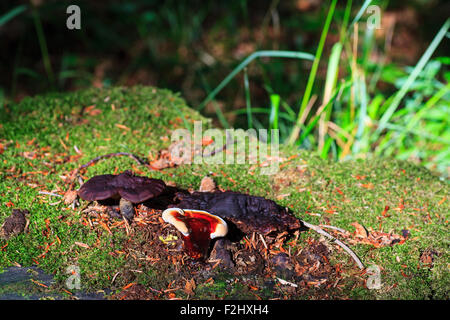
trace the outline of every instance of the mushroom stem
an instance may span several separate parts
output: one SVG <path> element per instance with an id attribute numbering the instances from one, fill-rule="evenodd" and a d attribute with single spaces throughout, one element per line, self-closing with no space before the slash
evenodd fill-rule
<path id="1" fill-rule="evenodd" d="M 134 213 L 134 207 L 132 202 L 121 197 L 119 205 L 120 211 L 123 217 L 130 221 L 133 219 Z"/>
<path id="2" fill-rule="evenodd" d="M 195 259 L 201 259 L 206 257 L 210 245 L 211 235 L 210 237 L 211 232 L 210 231 L 211 229 L 208 222 L 203 220 L 197 219 L 188 218 L 185 220 L 188 225 L 188 227 L 191 231 L 189 235 L 185 236 L 183 234 L 183 238 L 186 250 L 191 257 Z"/>

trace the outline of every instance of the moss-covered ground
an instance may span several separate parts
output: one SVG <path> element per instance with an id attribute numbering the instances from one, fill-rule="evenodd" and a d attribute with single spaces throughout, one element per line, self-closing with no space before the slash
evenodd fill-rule
<path id="1" fill-rule="evenodd" d="M 67 269 L 70 265 L 80 266 L 83 290 L 110 289 L 117 293 L 129 284 L 120 274 L 128 260 L 120 253 L 128 237 L 125 229 L 116 228 L 110 233 L 85 223 L 79 208 L 72 209 L 59 198 L 38 192 L 43 191 L 64 195 L 69 186 L 66 179 L 73 170 L 97 156 L 113 152 L 129 152 L 151 160 L 156 159 L 160 150 L 170 146 L 171 131 L 178 128 L 192 128 L 194 120 L 201 120 L 209 127 L 210 122 L 188 107 L 182 99 L 169 91 L 145 87 L 82 90 L 74 93 L 54 94 L 24 99 L 21 103 L 8 106 L 0 110 L 0 225 L 14 208 L 28 209 L 30 213 L 27 231 L 8 240 L 0 240 L 0 267 L 36 265 L 45 271 L 54 275 L 57 281 L 55 287 L 64 296 L 70 298 L 71 292 L 63 285 L 68 276 Z M 169 181 L 182 188 L 198 189 L 201 179 L 210 173 L 221 188 L 267 197 L 289 208 L 300 218 L 314 224 L 332 225 L 351 232 L 342 241 L 348 241 L 366 266 L 377 265 L 381 271 L 381 288 L 369 290 L 364 284 L 368 277 L 367 273 L 361 272 L 344 252 L 333 245 L 331 263 L 339 268 L 340 277 L 330 298 L 377 299 L 449 299 L 450 282 L 448 246 L 449 200 L 448 183 L 421 167 L 391 159 L 371 159 L 331 163 L 305 152 L 282 148 L 281 155 L 285 160 L 276 175 L 262 175 L 251 164 L 217 165 L 195 164 L 157 170 L 138 165 L 129 157 L 115 157 L 101 161 L 82 172 L 85 179 L 97 174 L 120 172 L 129 169 L 141 174 Z M 364 226 L 367 230 L 398 234 L 409 234 L 405 242 L 381 247 L 350 241 L 354 238 L 354 221 Z M 264 288 L 248 289 L 240 281 L 233 285 L 226 281 L 226 274 L 221 274 L 214 282 L 197 285 L 193 298 L 225 297 L 225 292 L 268 291 Z M 319 239 L 318 235 L 310 231 L 301 233 L 294 246 L 304 247 L 311 238 Z M 136 281 L 144 286 L 155 282 L 160 275 L 155 272 L 139 276 Z M 424 252 L 433 252 L 431 261 L 423 259 Z M 172 294 L 186 298 L 182 290 Z M 262 295 L 268 297 L 270 292 Z"/>

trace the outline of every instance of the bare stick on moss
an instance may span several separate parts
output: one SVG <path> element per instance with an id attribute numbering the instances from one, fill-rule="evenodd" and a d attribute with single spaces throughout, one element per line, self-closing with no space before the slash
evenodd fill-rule
<path id="1" fill-rule="evenodd" d="M 121 152 L 117 152 L 119 153 L 111 153 L 104 155 L 99 156 L 91 160 L 85 164 L 79 167 L 77 171 L 79 171 L 87 167 L 88 167 L 102 159 L 110 158 L 116 156 L 127 156 L 134 160 L 140 165 L 148 165 L 149 163 L 145 160 L 133 154 L 129 153 Z"/>
<path id="2" fill-rule="evenodd" d="M 321 228 L 317 226 L 308 223 L 302 220 L 301 219 L 302 222 L 305 226 L 330 239 L 346 251 L 353 259 L 361 270 L 365 268 L 363 264 L 356 254 L 346 245 L 342 242 L 325 231 Z"/>
<path id="3" fill-rule="evenodd" d="M 79 176 L 79 172 L 84 169 L 90 166 L 103 159 L 105 159 L 117 156 L 126 156 L 134 160 L 140 165 L 144 165 L 149 167 L 150 168 L 148 161 L 145 160 L 133 154 L 129 153 L 121 152 L 117 152 L 119 153 L 111 153 L 99 156 L 91 160 L 79 167 L 73 172 L 72 177 L 70 180 L 70 184 L 69 189 L 70 191 L 72 189 L 76 179 L 78 178 L 80 185 L 82 184 L 82 180 L 80 181 L 81 177 Z"/>

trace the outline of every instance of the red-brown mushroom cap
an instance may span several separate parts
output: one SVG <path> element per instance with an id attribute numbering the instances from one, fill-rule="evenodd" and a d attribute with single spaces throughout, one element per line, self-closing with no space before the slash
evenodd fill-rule
<path id="1" fill-rule="evenodd" d="M 110 175 L 110 174 L 94 176 L 81 186 L 78 192 L 79 196 L 83 199 L 88 201 L 103 200 L 110 198 L 116 198 L 121 197 L 134 203 L 142 202 L 157 196 L 163 192 L 166 186 L 163 180 L 133 175 L 130 171 L 126 171 L 118 175 Z"/>
<path id="2" fill-rule="evenodd" d="M 228 231 L 228 227 L 225 221 L 221 218 L 205 211 L 174 208 L 169 208 L 163 212 L 162 217 L 164 221 L 173 225 L 176 229 L 182 233 L 185 246 L 185 248 L 190 256 L 197 259 L 203 258 L 206 254 L 209 248 L 210 240 L 218 237 L 222 237 L 226 235 Z"/>
<path id="3" fill-rule="evenodd" d="M 103 200 L 115 197 L 117 193 L 116 187 L 112 186 L 112 182 L 116 176 L 109 174 L 101 175 L 95 176 L 90 179 L 82 185 L 78 191 L 78 195 L 83 199 L 89 201 L 99 200 Z"/>
<path id="4" fill-rule="evenodd" d="M 113 183 L 116 186 L 117 190 L 121 197 L 134 203 L 142 202 L 155 197 L 162 193 L 166 187 L 166 184 L 161 179 L 156 179 L 140 176 L 134 176 L 130 171 L 126 171 L 117 176 Z"/>
<path id="5" fill-rule="evenodd" d="M 178 192 L 176 195 L 176 202 L 173 206 L 179 208 L 193 208 L 206 211 L 219 216 L 236 225 L 237 228 L 245 233 L 249 234 L 256 232 L 266 235 L 272 233 L 281 233 L 285 231 L 291 232 L 298 229 L 302 226 L 301 221 L 294 216 L 287 208 L 280 206 L 275 202 L 271 200 L 256 196 L 234 192 L 227 191 L 225 192 L 195 192 L 191 194 Z"/>

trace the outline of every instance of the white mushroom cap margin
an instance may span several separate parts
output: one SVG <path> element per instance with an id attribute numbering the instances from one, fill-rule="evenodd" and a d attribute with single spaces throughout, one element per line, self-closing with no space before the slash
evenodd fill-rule
<path id="1" fill-rule="evenodd" d="M 213 232 L 210 235 L 210 239 L 212 239 L 225 236 L 228 232 L 228 228 L 227 224 L 221 217 L 217 216 L 205 211 L 199 210 L 174 208 L 170 208 L 165 210 L 162 214 L 162 219 L 166 222 L 172 225 L 185 236 L 189 236 L 190 232 L 188 227 L 185 222 L 177 218 L 177 214 L 185 216 L 185 211 L 194 212 L 201 215 L 207 216 L 211 218 L 217 222 Z"/>

